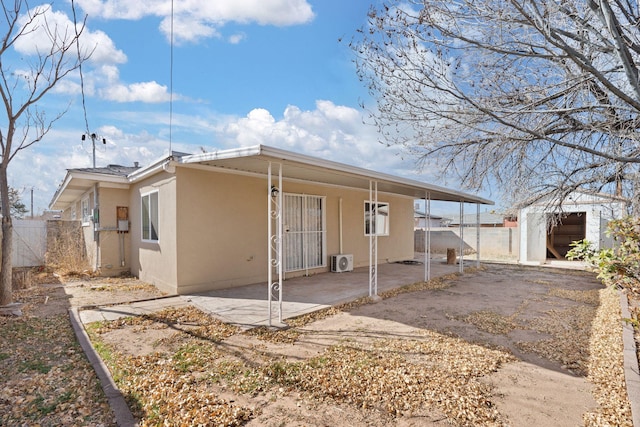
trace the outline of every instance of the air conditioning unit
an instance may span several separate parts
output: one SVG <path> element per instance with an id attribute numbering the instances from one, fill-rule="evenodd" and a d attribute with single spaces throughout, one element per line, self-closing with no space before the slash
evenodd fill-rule
<path id="1" fill-rule="evenodd" d="M 331 272 L 345 272 L 353 270 L 353 254 L 339 254 L 337 255 L 332 255 L 330 261 Z"/>

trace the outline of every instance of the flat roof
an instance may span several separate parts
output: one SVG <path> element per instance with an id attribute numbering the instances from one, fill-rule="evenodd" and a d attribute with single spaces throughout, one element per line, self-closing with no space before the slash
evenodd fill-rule
<path id="1" fill-rule="evenodd" d="M 277 177 L 278 171 L 277 165 L 282 165 L 283 179 L 360 189 L 368 191 L 371 182 L 377 183 L 378 192 L 402 195 L 416 199 L 423 199 L 428 196 L 431 200 L 484 204 L 493 206 L 493 201 L 474 195 L 432 184 L 404 178 L 285 150 L 263 145 L 230 149 L 192 155 L 174 152 L 142 168 L 132 168 L 129 174 L 120 173 L 116 174 L 104 168 L 78 169 L 70 169 L 62 183 L 54 195 L 50 205 L 51 209 L 64 209 L 97 182 L 102 186 L 118 188 L 127 188 L 129 184 L 165 170 L 166 166 L 207 168 L 230 172 L 267 176 L 270 163 L 272 167 L 272 176 Z"/>
<path id="2" fill-rule="evenodd" d="M 283 178 L 332 185 L 368 190 L 371 180 L 377 183 L 378 191 L 408 196 L 417 199 L 424 199 L 427 193 L 431 200 L 485 204 L 494 205 L 493 201 L 474 195 L 419 181 L 399 177 L 341 163 L 263 145 L 225 150 L 186 156 L 176 159 L 176 165 L 203 165 L 226 170 L 267 176 L 269 163 L 282 165 Z M 277 169 L 273 168 L 272 175 L 277 175 Z"/>

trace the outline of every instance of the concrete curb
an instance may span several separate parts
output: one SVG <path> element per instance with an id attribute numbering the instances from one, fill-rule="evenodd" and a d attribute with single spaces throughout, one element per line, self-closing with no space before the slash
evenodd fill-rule
<path id="1" fill-rule="evenodd" d="M 621 313 L 623 321 L 623 351 L 625 379 L 628 396 L 630 403 L 632 415 L 632 422 L 634 426 L 640 427 L 640 372 L 634 336 L 634 330 L 633 325 L 623 319 L 631 319 L 631 315 L 628 306 L 628 298 L 626 292 L 619 292 L 620 298 Z"/>
<path id="2" fill-rule="evenodd" d="M 70 308 L 69 311 L 71 323 L 77 338 L 81 346 L 89 361 L 92 365 L 99 379 L 110 406 L 116 418 L 116 422 L 119 427 L 133 427 L 138 425 L 123 397 L 112 378 L 109 370 L 98 355 L 93 347 L 87 334 L 81 322 L 77 308 Z"/>

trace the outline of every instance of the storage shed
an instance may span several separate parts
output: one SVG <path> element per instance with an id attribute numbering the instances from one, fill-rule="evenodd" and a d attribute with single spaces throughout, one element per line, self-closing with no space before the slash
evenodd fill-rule
<path id="1" fill-rule="evenodd" d="M 520 262 L 524 264 L 543 264 L 550 260 L 564 260 L 572 242 L 585 239 L 592 243 L 596 249 L 611 247 L 613 242 L 606 234 L 607 225 L 611 220 L 621 218 L 625 213 L 626 205 L 625 201 L 610 195 L 593 195 L 578 192 L 571 194 L 560 206 L 541 202 L 527 207 L 521 210 L 519 218 L 520 222 Z"/>

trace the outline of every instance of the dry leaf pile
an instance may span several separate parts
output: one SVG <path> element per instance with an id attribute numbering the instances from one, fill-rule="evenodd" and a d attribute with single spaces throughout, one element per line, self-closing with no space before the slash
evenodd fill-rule
<path id="1" fill-rule="evenodd" d="M 482 310 L 457 319 L 475 326 L 481 330 L 493 334 L 505 335 L 518 327 L 518 324 L 513 320 L 515 316 L 509 316 L 509 317 L 487 310 Z"/>
<path id="2" fill-rule="evenodd" d="M 216 341 L 192 337 L 175 351 L 142 356 L 123 355 L 112 348 L 102 352 L 121 389 L 142 421 L 142 425 L 159 425 L 163 422 L 173 425 L 204 422 L 208 425 L 240 425 L 260 411 L 216 398 L 216 390 L 229 389 L 249 395 L 264 394 L 301 393 L 311 400 L 344 404 L 377 411 L 385 416 L 393 417 L 416 413 L 430 406 L 437 407 L 459 425 L 502 425 L 503 421 L 490 400 L 490 389 L 477 379 L 496 370 L 501 364 L 515 359 L 506 353 L 471 344 L 427 330 L 415 340 L 389 339 L 375 341 L 370 345 L 351 343 L 331 347 L 321 355 L 302 362 L 275 361 L 263 358 L 259 352 L 238 357 Z M 116 320 L 108 328 L 103 323 L 91 329 L 95 341 L 103 349 L 109 345 L 100 342 L 99 334 L 128 325 L 138 325 L 137 320 Z M 193 308 L 184 316 L 193 320 Z M 179 315 L 185 309 L 178 309 L 172 314 Z M 151 327 L 145 319 L 144 326 Z"/>
<path id="3" fill-rule="evenodd" d="M 545 317 L 539 317 L 526 322 L 527 327 L 552 336 L 548 339 L 535 341 L 521 341 L 517 343 L 518 348 L 526 352 L 533 352 L 551 360 L 559 362 L 567 369 L 577 375 L 583 376 L 588 374 L 587 366 L 590 352 L 589 345 L 590 332 L 596 312 L 598 306 L 586 305 L 581 305 L 565 310 L 551 310 L 547 312 Z"/>
<path id="4" fill-rule="evenodd" d="M 64 313 L 44 318 L 32 317 L 27 315 L 17 318 L 0 317 L 0 376 L 2 383 L 0 390 L 0 426 L 58 426 L 62 425 L 69 426 L 110 426 L 115 425 L 111 410 L 103 394 L 92 367 L 86 359 L 73 334 L 68 315 Z"/>
<path id="5" fill-rule="evenodd" d="M 631 412 L 627 394 L 624 376 L 623 346 L 621 330 L 619 300 L 618 294 L 609 288 L 600 291 L 600 304 L 594 320 L 589 346 L 591 355 L 588 366 L 589 374 L 589 380 L 594 386 L 594 396 L 599 405 L 596 411 L 585 414 L 584 419 L 586 426 L 611 426 L 632 427 Z"/>
<path id="6" fill-rule="evenodd" d="M 600 303 L 600 290 L 572 290 L 554 287 L 549 289 L 548 295 L 574 301 L 580 304 L 565 310 L 550 310 L 546 312 L 546 316 L 523 322 L 523 327 L 527 327 L 552 336 L 550 339 L 531 342 L 518 342 L 517 345 L 521 350 L 535 353 L 547 358 L 561 363 L 563 367 L 577 375 L 584 376 L 588 374 L 588 364 L 590 353 L 589 341 L 594 324 L 594 319 Z M 615 312 L 610 315 L 616 316 Z"/>
<path id="7" fill-rule="evenodd" d="M 478 378 L 496 370 L 501 364 L 515 359 L 506 353 L 488 349 L 435 333 L 425 333 L 424 340 L 376 340 L 371 347 L 353 343 L 331 347 L 325 354 L 304 362 L 272 365 L 268 374 L 278 382 L 311 394 L 314 398 L 351 404 L 366 409 L 376 409 L 392 416 L 411 415 L 430 405 L 436 406 L 458 425 L 502 425 L 504 421 L 489 399 L 490 393 L 488 386 L 479 382 Z"/>
<path id="8" fill-rule="evenodd" d="M 210 426 L 239 426 L 253 417 L 253 410 L 230 402 L 220 398 L 211 390 L 209 378 L 211 374 L 218 371 L 216 359 L 220 356 L 206 346 L 195 346 L 181 349 L 174 357 L 158 354 L 146 356 L 118 358 L 119 381 L 118 385 L 130 404 L 134 412 L 141 420 L 140 426 L 172 425 L 177 426 L 195 425 Z"/>

